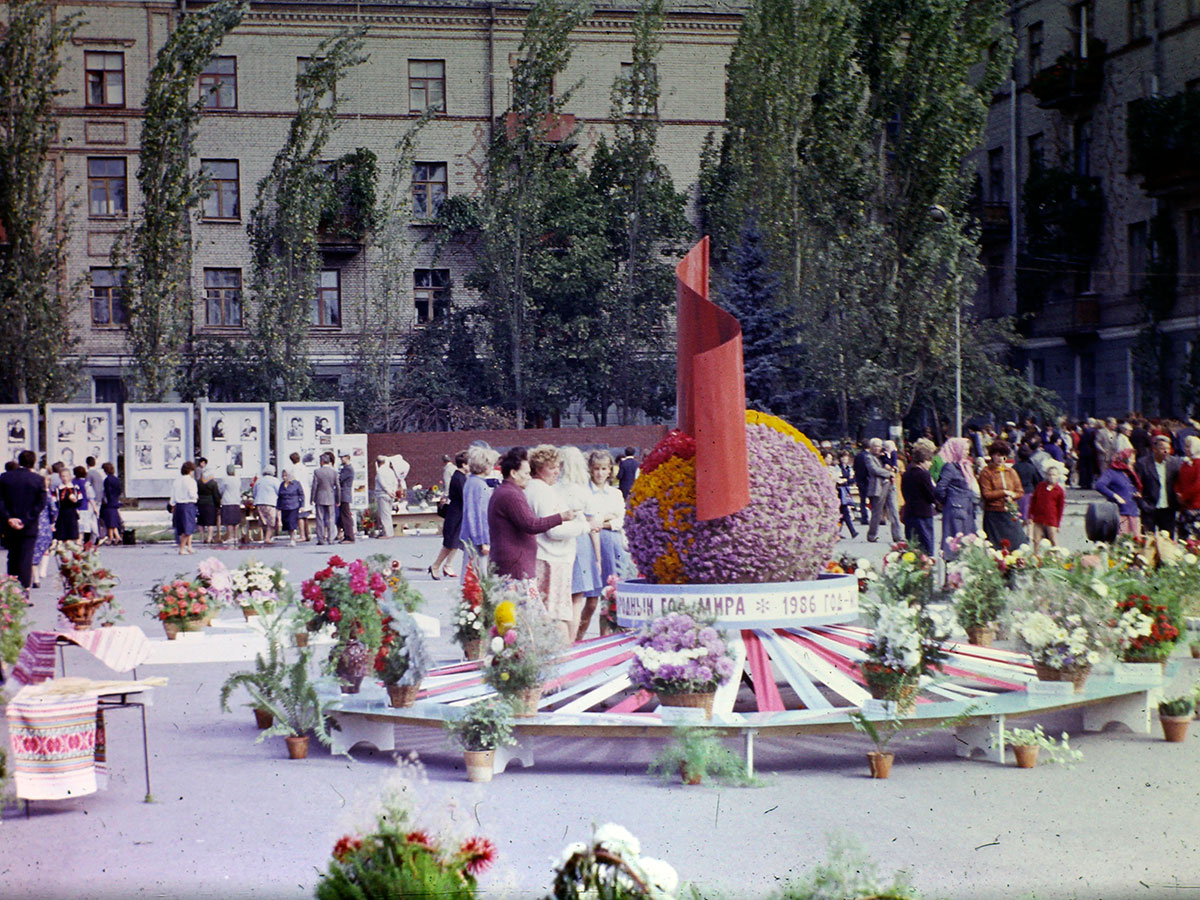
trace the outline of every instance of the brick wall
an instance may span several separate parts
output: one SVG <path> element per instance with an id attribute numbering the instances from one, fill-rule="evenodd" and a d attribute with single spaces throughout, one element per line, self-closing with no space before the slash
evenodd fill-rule
<path id="1" fill-rule="evenodd" d="M 444 454 L 453 454 L 468 447 L 473 441 L 482 440 L 501 452 L 510 447 L 519 445 L 529 447 L 542 443 L 577 446 L 586 453 L 590 449 L 636 447 L 641 457 L 668 433 L 665 425 L 642 426 L 613 426 L 589 428 L 548 428 L 542 429 L 368 434 L 368 451 L 372 460 L 380 454 L 389 455 L 402 454 L 411 465 L 408 483 L 428 486 L 441 481 Z M 370 475 L 373 484 L 374 470 L 372 466 Z"/>

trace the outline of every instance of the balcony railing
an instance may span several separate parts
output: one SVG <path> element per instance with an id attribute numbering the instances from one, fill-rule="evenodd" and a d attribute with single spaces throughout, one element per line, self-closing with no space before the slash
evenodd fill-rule
<path id="1" fill-rule="evenodd" d="M 1071 52 L 1061 55 L 1054 64 L 1036 73 L 1030 83 L 1030 90 L 1036 98 L 1040 107 L 1050 109 L 1062 109 L 1087 105 L 1096 101 L 1103 85 L 1105 46 L 1102 41 L 1094 40 L 1088 42 L 1088 52 L 1085 58 Z"/>
<path id="2" fill-rule="evenodd" d="M 1130 173 L 1142 175 L 1142 188 L 1150 197 L 1200 191 L 1200 93 L 1186 91 L 1171 96 L 1141 99 L 1130 104 L 1127 126 Z"/>

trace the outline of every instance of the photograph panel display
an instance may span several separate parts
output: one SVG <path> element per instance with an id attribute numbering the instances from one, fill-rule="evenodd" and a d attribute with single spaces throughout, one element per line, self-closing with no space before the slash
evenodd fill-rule
<path id="1" fill-rule="evenodd" d="M 334 440 L 342 432 L 344 419 L 343 405 L 342 401 L 320 401 L 316 402 L 276 402 L 275 407 L 277 473 L 287 468 L 303 486 L 307 497 L 311 489 L 312 473 L 319 465 L 321 453 L 335 451 Z M 293 463 L 290 458 L 292 453 L 300 454 L 300 464 Z"/>
<path id="2" fill-rule="evenodd" d="M 39 414 L 37 405 L 27 404 L 0 405 L 0 423 L 4 450 L 3 461 L 15 460 L 20 452 L 27 449 L 32 450 L 40 456 L 39 425 Z"/>
<path id="3" fill-rule="evenodd" d="M 46 404 L 46 457 L 48 465 L 60 460 L 68 466 L 85 465 L 88 457 L 95 457 L 98 466 L 107 462 L 118 463 L 116 432 L 117 428 L 117 409 L 115 404 Z"/>
<path id="4" fill-rule="evenodd" d="M 172 482 L 179 476 L 182 463 L 195 458 L 193 435 L 193 405 L 188 403 L 128 403 L 124 407 L 126 461 L 125 468 L 125 491 L 128 496 L 152 498 L 169 496 Z"/>
<path id="5" fill-rule="evenodd" d="M 208 469 L 218 476 L 225 475 L 229 464 L 235 465 L 235 472 L 243 481 L 243 487 L 247 487 L 251 479 L 259 475 L 270 460 L 270 406 L 266 403 L 221 403 L 205 402 L 199 408 L 200 455 L 208 459 Z"/>

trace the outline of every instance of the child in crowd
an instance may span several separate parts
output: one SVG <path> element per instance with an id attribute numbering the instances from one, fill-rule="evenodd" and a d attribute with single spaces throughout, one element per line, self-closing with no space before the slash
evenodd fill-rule
<path id="1" fill-rule="evenodd" d="M 1045 479 L 1035 485 L 1029 511 L 1032 539 L 1035 545 L 1044 538 L 1054 546 L 1058 546 L 1058 533 L 1063 513 L 1065 501 L 1065 493 L 1062 484 L 1067 474 L 1066 465 L 1056 462 L 1046 464 Z"/>

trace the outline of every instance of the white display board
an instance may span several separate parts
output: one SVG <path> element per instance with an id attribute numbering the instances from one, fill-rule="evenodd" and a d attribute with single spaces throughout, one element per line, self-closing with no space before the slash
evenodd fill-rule
<path id="1" fill-rule="evenodd" d="M 336 434 L 334 438 L 334 451 L 336 455 L 335 468 L 341 469 L 341 455 L 347 452 L 350 456 L 355 475 L 351 505 L 353 509 L 366 509 L 369 505 L 369 495 L 367 455 L 367 434 Z"/>
<path id="2" fill-rule="evenodd" d="M 170 496 L 172 482 L 178 477 L 183 463 L 194 458 L 193 419 L 193 405 L 189 403 L 126 403 L 124 407 L 124 447 L 125 451 L 124 488 L 126 496 L 142 498 Z"/>
<path id="3" fill-rule="evenodd" d="M 235 465 L 235 473 L 243 479 L 243 488 L 270 463 L 270 443 L 269 438 L 270 416 L 268 403 L 216 403 L 201 401 L 199 408 L 199 420 L 201 455 L 208 459 L 208 470 L 216 476 L 225 476 L 229 464 Z"/>
<path id="4" fill-rule="evenodd" d="M 309 474 L 318 466 L 321 453 L 334 450 L 333 438 L 344 431 L 343 401 L 321 401 L 317 402 L 276 402 L 275 407 L 276 413 L 275 438 L 277 470 L 291 467 L 290 454 L 297 451 L 301 457 L 301 464 Z M 306 488 L 306 495 L 312 483 L 310 478 Z"/>
<path id="5" fill-rule="evenodd" d="M 48 465 L 60 460 L 72 468 L 84 464 L 88 456 L 95 457 L 99 465 L 108 462 L 117 463 L 117 444 L 116 440 L 117 410 L 116 404 L 47 404 L 45 408 L 46 418 L 46 456 Z"/>
<path id="6" fill-rule="evenodd" d="M 38 407 L 34 405 L 10 405 L 0 404 L 0 428 L 2 428 L 3 449 L 3 461 L 15 460 L 21 451 L 28 449 L 37 453 L 39 449 L 39 420 Z"/>

